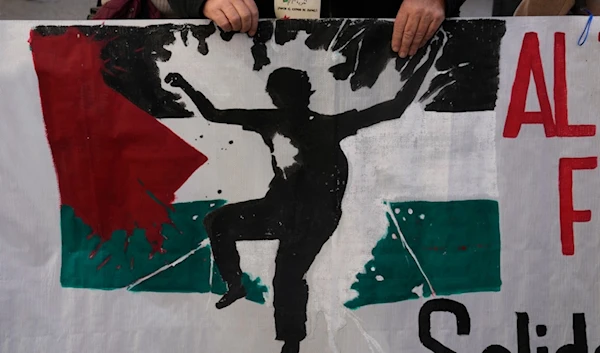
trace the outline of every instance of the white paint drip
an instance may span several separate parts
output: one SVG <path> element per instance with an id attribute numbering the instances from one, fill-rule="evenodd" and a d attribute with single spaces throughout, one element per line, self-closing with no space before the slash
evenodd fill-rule
<path id="1" fill-rule="evenodd" d="M 425 218 L 425 216 L 426 215 L 422 214 L 418 217 L 422 220 L 426 219 Z"/>
<path id="2" fill-rule="evenodd" d="M 430 92 L 426 99 L 424 94 L 419 98 L 419 102 L 425 105 L 430 104 L 439 92 L 443 90 L 449 86 L 454 84 L 458 81 L 453 80 L 445 84 Z M 443 40 L 442 49 L 438 52 L 436 60 L 444 53 L 445 44 L 446 44 L 449 38 L 449 34 L 442 29 L 441 30 L 445 35 Z M 453 75 L 452 71 L 456 68 L 449 68 L 451 69 L 441 71 L 437 70 L 436 71 L 435 75 L 441 75 L 448 74 L 451 78 Z M 464 62 L 463 64 L 459 64 L 459 68 L 469 64 Z M 428 53 L 430 53 L 433 48 L 429 47 Z M 420 89 L 424 89 L 427 86 L 423 85 Z M 428 77 L 425 81 L 432 79 L 432 77 Z"/>
<path id="3" fill-rule="evenodd" d="M 205 310 L 205 312 L 208 312 L 210 302 L 211 302 L 212 293 L 213 277 L 213 271 L 214 261 L 213 256 L 211 251 L 210 261 L 209 274 L 209 289 Z"/>
<path id="4" fill-rule="evenodd" d="M 357 69 L 360 62 L 361 62 L 360 60 L 356 60 L 355 63 L 353 72 L 356 72 Z M 358 43 L 358 48 L 357 52 L 360 53 L 362 49 L 362 45 L 363 43 L 364 42 L 360 41 Z"/>
<path id="5" fill-rule="evenodd" d="M 387 211 L 391 217 L 395 227 L 396 227 L 402 242 L 403 246 L 409 253 L 415 262 L 419 270 L 426 281 L 428 285 L 433 296 L 435 296 L 435 292 L 432 286 L 428 277 L 423 270 L 421 265 L 413 251 L 408 244 L 402 232 L 396 219 L 393 214 L 392 208 L 388 202 L 384 202 L 387 206 L 388 210 Z"/>
<path id="6" fill-rule="evenodd" d="M 413 213 L 413 211 L 410 207 L 408 210 L 408 214 L 412 215 Z"/>
<path id="7" fill-rule="evenodd" d="M 205 239 L 194 249 L 172 262 L 162 267 L 150 274 L 137 280 L 128 286 L 127 286 L 126 290 L 130 290 L 137 285 L 171 268 L 176 266 L 184 261 L 199 250 L 208 246 L 210 242 L 209 243 L 209 239 Z"/>
<path id="8" fill-rule="evenodd" d="M 363 28 L 362 29 L 358 31 L 355 35 L 340 48 L 336 51 L 340 52 L 347 46 L 356 38 L 364 32 L 367 29 Z"/>
<path id="9" fill-rule="evenodd" d="M 330 44 L 328 48 L 328 51 L 331 51 L 334 44 L 335 43 L 337 42 L 337 39 L 343 28 L 344 28 L 347 21 L 347 19 L 344 19 L 339 28 L 336 34 Z"/>
<path id="10" fill-rule="evenodd" d="M 437 95 L 440 92 L 446 88 L 456 83 L 457 81 L 455 80 L 453 80 L 441 86 L 436 89 L 429 94 L 427 99 L 425 101 L 422 97 L 420 100 L 424 105 L 426 105 L 430 104 Z"/>
<path id="11" fill-rule="evenodd" d="M 290 139 L 282 135 L 277 133 L 272 139 L 274 151 L 273 153 L 278 167 L 283 171 L 285 177 L 285 169 L 290 167 L 296 163 L 294 158 L 298 153 L 298 149 L 292 144 Z"/>
<path id="12" fill-rule="evenodd" d="M 375 277 L 378 282 L 382 282 L 384 279 L 384 277 L 380 275 L 378 275 Z"/>
<path id="13" fill-rule="evenodd" d="M 347 309 L 345 311 L 347 315 L 348 316 L 349 316 L 356 325 L 358 329 L 361 333 L 367 342 L 368 346 L 369 344 L 369 349 L 371 353 L 384 353 L 384 352 L 380 344 L 370 335 L 367 332 L 362 326 L 358 317 L 355 316 L 352 312 Z"/>

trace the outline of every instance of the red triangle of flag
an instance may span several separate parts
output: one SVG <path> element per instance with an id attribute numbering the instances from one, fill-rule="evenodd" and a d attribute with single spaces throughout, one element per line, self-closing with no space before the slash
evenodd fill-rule
<path id="1" fill-rule="evenodd" d="M 145 229 L 147 238 L 153 247 L 153 251 L 160 251 L 163 239 L 160 233 L 161 225 L 170 222 L 167 209 L 174 200 L 174 194 L 196 169 L 207 161 L 207 157 L 188 144 L 153 117 L 107 86 L 102 77 L 103 63 L 100 53 L 105 42 L 94 40 L 75 28 L 70 28 L 64 34 L 43 36 L 32 31 L 31 45 L 39 86 L 45 124 L 57 174 L 62 204 L 71 206 L 77 215 L 104 240 L 109 239 L 115 230 L 124 230 L 131 234 L 134 228 Z"/>

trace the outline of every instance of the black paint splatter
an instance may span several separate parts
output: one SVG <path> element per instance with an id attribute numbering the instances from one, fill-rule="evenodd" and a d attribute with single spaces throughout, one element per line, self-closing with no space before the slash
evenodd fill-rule
<path id="1" fill-rule="evenodd" d="M 192 34 L 199 42 L 197 49 L 199 53 L 203 55 L 207 55 L 209 51 L 207 46 L 206 39 L 212 35 L 215 31 L 215 27 L 211 24 L 207 25 L 203 25 L 193 26 L 195 25 L 184 26 L 184 29 L 188 27 L 191 30 Z"/>
<path id="2" fill-rule="evenodd" d="M 180 97 L 162 88 L 158 68 L 157 61 L 168 61 L 173 53 L 163 47 L 176 42 L 175 32 L 181 32 L 183 43 L 187 45 L 187 33 L 190 32 L 199 41 L 198 52 L 203 55 L 209 54 L 206 39 L 215 32 L 215 27 L 212 23 L 205 25 L 156 25 L 144 27 L 110 26 L 74 26 L 85 35 L 99 41 L 108 41 L 101 51 L 101 59 L 106 62 L 103 76 L 107 85 L 124 96 L 134 104 L 151 115 L 160 118 L 186 118 L 194 115 L 185 109 L 183 105 L 177 102 Z M 42 35 L 59 35 L 65 32 L 69 27 L 55 26 L 36 27 L 36 32 Z"/>
<path id="3" fill-rule="evenodd" d="M 483 111 L 495 109 L 499 79 L 499 57 L 501 41 L 506 31 L 505 20 L 447 20 L 441 28 L 449 35 L 442 55 L 436 64 L 436 69 L 444 72 L 434 77 L 424 98 L 434 98 L 426 107 L 427 111 L 450 112 Z M 351 88 L 355 91 L 364 87 L 372 88 L 391 59 L 396 59 L 396 69 L 402 73 L 401 78 L 404 82 L 411 69 L 404 70 L 405 65 L 411 61 L 398 57 L 391 49 L 392 22 L 380 20 L 312 21 L 301 20 L 292 22 L 286 21 L 277 21 L 275 31 L 275 43 L 282 45 L 297 38 L 299 32 L 304 31 L 309 35 L 305 42 L 308 48 L 314 50 L 339 50 L 347 61 L 328 69 L 337 80 L 346 80 L 350 77 Z"/>
<path id="4" fill-rule="evenodd" d="M 219 28 L 220 36 L 224 41 L 229 42 L 233 37 L 236 33 L 237 32 L 226 32 Z"/>
<path id="5" fill-rule="evenodd" d="M 278 21 L 275 30 L 275 40 L 277 44 L 283 44 L 296 38 L 299 32 L 303 31 L 309 35 L 304 44 L 311 50 L 326 50 L 337 51 L 345 57 L 346 61 L 328 68 L 336 80 L 346 80 L 350 77 L 351 90 L 357 90 L 363 87 L 372 87 L 386 66 L 388 62 L 397 56 L 391 49 L 391 40 L 393 23 L 381 20 L 339 20 L 317 21 L 298 20 L 288 25 L 286 21 Z"/>
<path id="6" fill-rule="evenodd" d="M 188 44 L 188 40 L 189 28 L 183 28 L 181 31 L 181 37 L 184 44 L 186 47 Z"/>
<path id="7" fill-rule="evenodd" d="M 499 66 L 501 41 L 506 31 L 505 22 L 500 20 L 472 20 L 466 21 L 454 20 L 445 22 L 443 29 L 448 32 L 449 36 L 442 55 L 436 63 L 436 69 L 445 73 L 437 75 L 431 82 L 427 95 L 435 95 L 431 103 L 426 106 L 426 110 L 441 112 L 464 112 L 494 110 L 495 109 L 499 84 Z M 440 92 L 435 92 L 441 88 Z"/>
<path id="8" fill-rule="evenodd" d="M 106 83 L 139 107 L 157 118 L 185 118 L 194 115 L 177 100 L 181 97 L 161 88 L 157 62 L 169 60 L 172 53 L 164 47 L 175 42 L 177 32 L 181 33 L 184 45 L 189 45 L 188 37 L 190 32 L 198 41 L 198 52 L 202 55 L 208 55 L 209 49 L 205 39 L 217 32 L 215 24 L 210 23 L 203 25 L 156 25 L 144 27 L 110 26 L 76 26 L 85 34 L 99 40 L 109 40 L 102 52 L 102 59 L 107 61 L 104 77 Z M 260 21 L 257 33 L 254 37 L 251 52 L 254 59 L 253 70 L 258 71 L 271 64 L 267 44 L 271 39 L 278 45 L 283 45 L 297 38 L 301 31 L 308 35 L 304 42 L 308 49 L 338 51 L 346 61 L 327 68 L 336 80 L 348 80 L 352 90 L 373 87 L 390 60 L 395 60 L 395 67 L 401 74 L 401 81 L 407 80 L 413 68 L 410 60 L 400 58 L 390 49 L 393 22 L 383 20 L 333 20 L 310 21 L 306 20 Z M 494 110 L 499 82 L 499 56 L 501 40 L 506 30 L 504 20 L 480 20 L 450 20 L 445 22 L 442 28 L 448 38 L 441 56 L 435 66 L 441 73 L 434 77 L 421 100 L 427 101 L 426 110 L 442 112 L 460 112 Z M 43 35 L 59 35 L 65 32 L 68 26 L 43 26 L 34 30 Z M 221 39 L 229 42 L 236 33 L 219 31 Z M 416 55 L 423 55 L 423 49 Z"/>
<path id="9" fill-rule="evenodd" d="M 269 21 L 264 21 L 259 23 L 258 27 L 257 32 L 253 39 L 253 45 L 251 49 L 252 55 L 254 59 L 254 64 L 253 68 L 255 71 L 259 71 L 265 66 L 270 64 L 271 62 L 267 54 L 267 50 L 266 43 L 272 38 L 273 32 L 273 23 Z"/>

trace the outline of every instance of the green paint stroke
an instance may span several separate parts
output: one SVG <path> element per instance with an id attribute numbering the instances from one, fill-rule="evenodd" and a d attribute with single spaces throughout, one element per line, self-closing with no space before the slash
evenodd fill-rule
<path id="1" fill-rule="evenodd" d="M 115 231 L 109 240 L 100 246 L 100 238 L 96 236 L 88 238 L 91 228 L 78 217 L 70 206 L 65 205 L 61 206 L 62 249 L 61 286 L 65 287 L 109 290 L 125 288 L 137 282 L 130 290 L 135 291 L 170 292 L 189 292 L 225 294 L 226 286 L 211 258 L 211 251 L 202 221 L 206 214 L 225 204 L 224 200 L 202 201 L 175 204 L 168 214 L 173 224 L 163 224 L 162 233 L 165 238 L 163 245 L 166 253 L 157 253 L 150 258 L 151 247 L 146 239 L 144 229 L 136 229 L 128 239 L 125 231 Z M 246 299 L 264 305 L 267 288 L 259 278 L 252 279 L 250 275 L 244 273 L 243 282 L 248 292 Z M 181 259 L 186 258 L 175 266 L 167 266 Z M 152 276 L 141 282 L 139 280 L 152 274 Z M 96 249 L 95 255 L 90 258 Z"/>
<path id="2" fill-rule="evenodd" d="M 365 265 L 365 271 L 356 275 L 357 281 L 350 287 L 358 292 L 358 296 L 345 304 L 347 308 L 355 309 L 366 305 L 395 302 L 418 298 L 418 294 L 422 288 L 422 296 L 429 297 L 432 293 L 425 277 L 426 275 L 436 295 L 449 295 L 473 292 L 486 292 L 499 291 L 501 286 L 500 269 L 500 238 L 498 202 L 491 200 L 470 200 L 468 201 L 434 202 L 417 201 L 413 202 L 391 203 L 391 211 L 396 221 L 388 214 L 389 225 L 387 234 L 380 240 L 372 251 L 373 259 Z M 395 222 L 398 226 L 408 246 L 414 252 L 414 258 L 405 247 Z M 418 267 L 417 260 L 423 270 Z"/>

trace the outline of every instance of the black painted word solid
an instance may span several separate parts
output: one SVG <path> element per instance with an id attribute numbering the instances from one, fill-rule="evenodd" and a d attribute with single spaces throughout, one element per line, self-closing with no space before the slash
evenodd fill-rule
<path id="1" fill-rule="evenodd" d="M 420 310 L 418 319 L 419 329 L 419 338 L 423 346 L 436 353 L 458 353 L 447 346 L 445 346 L 433 337 L 431 331 L 431 315 L 435 312 L 445 312 L 452 313 L 456 317 L 457 329 L 457 334 L 462 336 L 470 334 L 471 326 L 471 320 L 468 311 L 464 305 L 458 302 L 447 299 L 434 299 L 424 304 Z M 589 346 L 588 348 L 585 314 L 581 313 L 574 313 L 572 319 L 572 327 L 574 339 L 572 343 L 567 343 L 559 348 L 555 353 L 590 353 Z M 529 314 L 517 311 L 517 353 L 532 353 L 530 338 Z M 513 353 L 503 346 L 499 345 L 490 345 L 482 353 Z M 539 337 L 546 337 L 547 329 L 546 325 L 537 325 L 535 329 L 535 334 Z M 536 353 L 550 353 L 547 346 L 536 347 Z M 595 349 L 594 353 L 600 353 L 600 346 Z"/>

